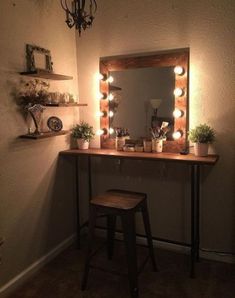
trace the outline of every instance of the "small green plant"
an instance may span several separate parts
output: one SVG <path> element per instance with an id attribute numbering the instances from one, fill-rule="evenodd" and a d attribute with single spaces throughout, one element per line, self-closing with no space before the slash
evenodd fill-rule
<path id="1" fill-rule="evenodd" d="M 83 121 L 81 121 L 80 124 L 76 124 L 72 129 L 72 137 L 76 139 L 84 139 L 85 141 L 89 141 L 93 138 L 95 134 L 94 135 L 93 127 L 91 126 L 87 123 Z"/>
<path id="2" fill-rule="evenodd" d="M 215 131 L 211 127 L 206 124 L 201 124 L 190 130 L 189 133 L 189 140 L 193 142 L 194 143 L 213 143 L 215 139 Z"/>

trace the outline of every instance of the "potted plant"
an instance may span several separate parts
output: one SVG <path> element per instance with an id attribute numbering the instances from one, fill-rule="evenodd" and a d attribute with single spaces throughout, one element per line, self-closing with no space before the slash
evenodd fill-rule
<path id="1" fill-rule="evenodd" d="M 189 133 L 189 140 L 194 143 L 194 152 L 196 156 L 207 156 L 208 154 L 208 150 L 209 144 L 214 142 L 215 138 L 215 132 L 211 127 L 206 124 L 201 124 L 190 130 Z"/>
<path id="2" fill-rule="evenodd" d="M 78 149 L 88 149 L 90 140 L 93 139 L 94 135 L 93 127 L 91 126 L 87 123 L 83 121 L 81 121 L 80 124 L 76 124 L 72 129 L 72 134 L 71 134 L 73 138 L 77 139 Z"/>

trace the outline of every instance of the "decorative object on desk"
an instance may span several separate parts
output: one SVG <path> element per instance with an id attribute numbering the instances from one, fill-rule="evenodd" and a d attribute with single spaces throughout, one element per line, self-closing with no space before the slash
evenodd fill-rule
<path id="1" fill-rule="evenodd" d="M 74 26 L 79 32 L 79 37 L 81 34 L 82 28 L 85 32 L 86 29 L 91 27 L 94 19 L 94 15 L 97 9 L 97 5 L 96 0 L 76 0 L 70 1 L 64 0 L 60 0 L 62 8 L 66 13 L 66 22 L 68 27 L 71 28 Z M 69 4 L 66 2 L 70 2 Z"/>
<path id="2" fill-rule="evenodd" d="M 50 84 L 49 83 L 42 80 L 36 79 L 32 79 L 34 80 L 21 80 L 19 84 L 19 86 L 15 87 L 15 92 L 14 90 L 13 95 L 16 101 L 17 105 L 19 105 L 24 111 L 28 109 L 30 107 L 36 104 L 44 105 L 48 102 L 49 94 L 48 90 L 50 86 Z"/>
<path id="3" fill-rule="evenodd" d="M 59 118 L 55 116 L 50 116 L 52 117 L 49 117 L 47 121 L 47 125 L 49 129 L 55 132 L 57 132 L 61 130 L 62 130 L 63 126 L 62 122 Z"/>
<path id="4" fill-rule="evenodd" d="M 152 152 L 152 140 L 150 139 L 144 139 L 143 142 L 144 152 Z"/>
<path id="5" fill-rule="evenodd" d="M 38 104 L 36 104 L 28 108 L 28 110 L 33 119 L 35 125 L 35 129 L 34 134 L 39 135 L 41 133 L 40 130 L 40 126 L 42 119 L 42 114 L 44 109 L 45 109 L 42 105 Z"/>
<path id="6" fill-rule="evenodd" d="M 93 127 L 91 126 L 87 123 L 83 121 L 81 121 L 80 124 L 75 125 L 72 130 L 72 137 L 76 139 L 77 139 L 78 149 L 88 149 L 90 140 L 93 139 L 94 135 Z"/>
<path id="7" fill-rule="evenodd" d="M 166 135 L 169 130 L 169 123 L 167 122 L 162 122 L 162 123 L 161 127 L 157 127 L 153 128 L 153 127 L 150 129 L 152 137 L 152 150 L 153 152 L 157 152 L 159 153 L 163 151 L 163 141 L 166 140 Z"/>
<path id="8" fill-rule="evenodd" d="M 215 138 L 215 131 L 211 127 L 206 124 L 201 124 L 190 130 L 189 133 L 189 140 L 194 143 L 194 152 L 196 156 L 207 156 L 208 154 L 208 150 L 209 144 L 214 142 Z"/>
<path id="9" fill-rule="evenodd" d="M 116 128 L 115 131 L 116 136 L 115 143 L 115 147 L 117 151 L 122 151 L 124 146 L 126 142 L 126 140 L 130 139 L 130 135 L 128 131 L 128 129 L 122 128 Z"/>
<path id="10" fill-rule="evenodd" d="M 51 58 L 51 54 L 49 50 L 34 45 L 26 44 L 26 50 L 27 66 L 27 70 L 29 71 L 44 70 L 50 72 L 54 71 L 53 70 L 52 64 L 53 65 Z"/>
<path id="11" fill-rule="evenodd" d="M 152 139 L 152 152 L 154 152 L 161 153 L 163 150 L 163 139 Z"/>

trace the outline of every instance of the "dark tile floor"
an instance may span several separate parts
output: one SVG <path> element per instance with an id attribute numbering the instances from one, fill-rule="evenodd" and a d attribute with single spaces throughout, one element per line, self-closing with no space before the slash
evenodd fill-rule
<path id="1" fill-rule="evenodd" d="M 226 298 L 235 298 L 235 265 L 201 260 L 196 267 L 196 279 L 189 278 L 189 256 L 162 250 L 156 250 L 156 254 L 159 272 L 151 272 L 151 265 L 148 263 L 139 277 L 139 290 L 140 298 Z M 41 270 L 29 281 L 15 292 L 11 294 L 10 298 L 28 298 L 28 297 L 41 298 L 129 298 L 128 277 L 115 275 L 96 269 L 91 269 L 89 276 L 87 291 L 82 292 L 80 288 L 84 261 L 85 249 L 78 250 L 72 246 L 64 252 Z M 115 242 L 115 256 L 111 262 L 106 259 L 105 249 L 100 250 L 94 258 L 92 263 L 103 268 L 120 271 L 126 268 L 125 263 L 125 252 L 122 242 Z M 147 252 L 146 248 L 142 247 L 138 247 L 138 257 L 139 263 L 143 260 Z"/>

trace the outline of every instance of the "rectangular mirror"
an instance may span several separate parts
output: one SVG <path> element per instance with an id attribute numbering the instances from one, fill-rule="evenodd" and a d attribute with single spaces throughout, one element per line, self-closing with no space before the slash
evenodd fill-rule
<path id="1" fill-rule="evenodd" d="M 130 134 L 131 139 L 142 139 L 151 137 L 150 130 L 154 127 L 160 127 L 163 121 L 168 122 L 170 127 L 164 143 L 164 152 L 178 152 L 185 148 L 187 139 L 186 135 L 188 128 L 188 87 L 189 49 L 181 49 L 146 55 L 138 55 L 126 57 L 106 57 L 100 59 L 100 73 L 102 76 L 100 83 L 100 90 L 103 98 L 100 100 L 101 124 L 101 128 L 104 132 L 101 136 L 101 148 L 115 148 L 115 136 L 112 132 L 113 129 L 120 127 L 127 129 Z"/>

